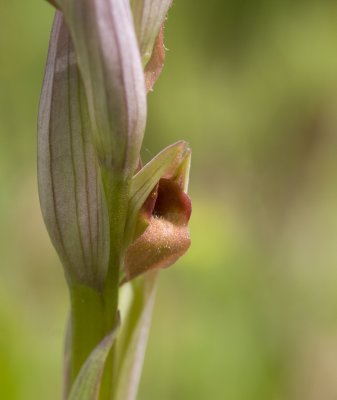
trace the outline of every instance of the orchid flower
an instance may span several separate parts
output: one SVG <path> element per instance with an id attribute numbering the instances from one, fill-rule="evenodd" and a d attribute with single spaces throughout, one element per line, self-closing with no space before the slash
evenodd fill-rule
<path id="1" fill-rule="evenodd" d="M 171 1 L 165 0 L 109 0 L 49 0 L 57 9 L 51 36 L 45 76 L 40 102 L 38 132 L 38 178 L 41 209 L 50 238 L 62 262 L 70 293 L 71 307 L 65 351 L 65 400 L 106 399 L 128 400 L 135 399 L 143 360 L 154 296 L 156 279 L 153 272 L 171 265 L 186 252 L 190 244 L 188 225 L 191 212 L 191 204 L 187 191 L 191 152 L 186 142 L 181 141 L 167 147 L 142 168 L 140 154 L 146 120 L 146 92 L 151 90 L 162 69 L 164 61 L 163 26 Z M 119 294 L 129 284 L 133 294 L 129 312 L 120 318 Z M 110 350 L 114 345 L 115 351 L 109 356 Z"/>

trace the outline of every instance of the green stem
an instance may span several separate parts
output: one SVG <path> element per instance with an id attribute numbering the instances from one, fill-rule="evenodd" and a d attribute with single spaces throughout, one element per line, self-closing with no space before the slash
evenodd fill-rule
<path id="1" fill-rule="evenodd" d="M 128 203 L 127 199 L 128 183 L 123 179 L 116 179 L 116 177 L 109 174 L 106 170 L 103 176 L 103 181 L 106 197 L 108 204 L 108 209 L 110 228 L 110 249 L 109 266 L 104 288 L 103 295 L 105 305 L 104 324 L 106 332 L 110 332 L 115 325 L 117 317 L 118 309 L 119 275 L 123 258 L 123 243 L 124 231 L 127 207 Z M 106 362 L 106 364 L 101 383 L 101 387 L 99 400 L 112 400 L 114 388 L 113 386 L 113 379 L 115 346 L 114 345 Z"/>
<path id="2" fill-rule="evenodd" d="M 81 368 L 87 358 L 91 352 L 101 340 L 104 336 L 104 301 L 101 293 L 89 287 L 83 286 L 75 286 L 71 288 L 71 373 L 70 382 L 73 383 Z"/>
<path id="3" fill-rule="evenodd" d="M 71 368 L 70 385 L 74 382 L 81 368 L 92 351 L 108 333 L 110 333 L 116 324 L 117 310 L 117 297 L 115 294 L 118 290 L 118 285 L 114 284 L 115 288 L 111 287 L 108 292 L 99 292 L 91 288 L 84 286 L 76 286 L 71 289 Z M 113 363 L 113 357 L 111 352 L 107 360 L 101 384 L 100 400 L 110 400 L 112 395 Z M 114 283 L 119 281 L 116 273 L 115 279 L 110 281 Z M 118 268 L 114 267 L 113 270 L 118 272 Z"/>
<path id="4" fill-rule="evenodd" d="M 110 228 L 110 247 L 109 264 L 104 286 L 101 290 L 82 285 L 78 285 L 70 287 L 71 299 L 71 340 L 70 344 L 71 352 L 70 385 L 74 382 L 81 368 L 91 352 L 107 334 L 111 332 L 116 324 L 118 313 L 119 273 L 123 257 L 123 240 L 127 206 L 128 183 L 123 179 L 119 179 L 105 171 L 103 182 L 108 208 Z M 114 346 L 106 362 L 101 384 L 99 400 L 111 400 L 113 396 L 113 383 L 114 357 L 115 351 Z"/>
<path id="5" fill-rule="evenodd" d="M 110 261 L 111 265 L 108 270 L 112 272 L 108 274 L 110 285 L 107 285 L 103 295 L 104 295 L 105 304 L 104 325 L 106 332 L 110 332 L 116 324 L 118 305 L 119 271 L 119 267 L 120 263 L 115 258 L 113 260 L 111 256 Z M 114 345 L 108 357 L 106 362 L 104 371 L 101 382 L 101 386 L 99 400 L 111 400 L 112 396 L 113 388 L 112 383 L 113 379 L 114 351 Z"/>

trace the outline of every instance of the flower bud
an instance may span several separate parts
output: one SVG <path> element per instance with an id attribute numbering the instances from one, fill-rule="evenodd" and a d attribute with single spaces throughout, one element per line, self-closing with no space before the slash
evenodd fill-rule
<path id="1" fill-rule="evenodd" d="M 134 22 L 142 59 L 144 67 L 148 62 L 152 55 L 155 42 L 159 34 L 166 17 L 169 7 L 171 6 L 172 0 L 131 0 L 131 6 L 134 18 Z"/>
<path id="2" fill-rule="evenodd" d="M 83 80 L 88 102 L 94 144 L 100 164 L 106 169 L 124 176 L 131 177 L 138 163 L 140 150 L 144 132 L 146 117 L 146 96 L 143 70 L 132 18 L 129 1 L 121 0 L 56 0 L 54 1 L 63 13 L 73 41 L 79 67 Z"/>
<path id="3" fill-rule="evenodd" d="M 165 55 L 165 50 L 163 42 L 163 26 L 168 10 L 172 3 L 172 0 L 131 0 L 131 5 L 134 18 L 135 27 L 141 55 L 145 71 L 145 81 L 147 91 L 151 91 L 161 72 L 164 65 Z"/>
<path id="4" fill-rule="evenodd" d="M 68 29 L 60 12 L 57 11 L 52 32 L 44 82 L 40 101 L 38 135 L 38 178 L 40 202 L 44 219 L 48 232 L 65 268 L 65 273 L 70 285 L 80 283 L 96 288 L 102 287 L 108 264 L 109 244 L 109 225 L 97 158 L 91 140 L 91 128 L 84 88 L 76 61 L 74 50 Z"/>

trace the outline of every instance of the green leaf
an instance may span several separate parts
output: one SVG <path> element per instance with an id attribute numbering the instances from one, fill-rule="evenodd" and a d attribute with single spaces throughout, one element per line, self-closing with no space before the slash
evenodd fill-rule
<path id="1" fill-rule="evenodd" d="M 114 400 L 135 400 L 137 396 L 138 387 L 141 375 L 148 337 L 156 291 L 156 286 L 158 273 L 156 272 L 150 272 L 129 284 L 126 284 L 122 289 L 127 289 L 131 287 L 132 293 L 132 300 L 119 337 L 118 355 L 117 362 L 117 385 Z"/>
<path id="2" fill-rule="evenodd" d="M 190 156 L 190 149 L 185 141 L 180 141 L 167 147 L 163 150 L 140 170 L 132 179 L 130 190 L 130 196 L 128 214 L 128 218 L 126 226 L 126 235 L 125 240 L 127 245 L 134 239 L 135 227 L 137 216 L 143 204 L 155 186 L 162 177 L 173 178 L 180 165 Z"/>
<path id="3" fill-rule="evenodd" d="M 68 400 L 97 400 L 99 393 L 101 380 L 106 360 L 116 337 L 119 326 L 119 320 L 117 325 L 113 331 L 104 338 L 92 352 L 81 369 L 72 387 Z"/>

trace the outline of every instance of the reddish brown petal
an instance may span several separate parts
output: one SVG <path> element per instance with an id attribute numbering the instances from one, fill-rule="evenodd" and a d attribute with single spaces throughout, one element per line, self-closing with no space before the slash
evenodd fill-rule
<path id="1" fill-rule="evenodd" d="M 178 182 L 162 178 L 152 191 L 139 212 L 135 233 L 135 239 L 139 237 L 143 233 L 150 223 L 151 216 L 162 217 L 171 222 L 178 225 L 187 225 L 191 214 L 191 201 L 187 194 L 183 192 Z"/>
<path id="2" fill-rule="evenodd" d="M 190 245 L 190 238 L 188 229 L 186 225 L 180 226 L 173 223 L 160 217 L 152 217 L 149 226 L 145 231 L 143 235 L 138 238 L 133 244 L 129 246 L 126 256 L 125 261 L 126 280 L 130 280 L 147 271 L 162 268 L 168 267 L 174 263 L 186 252 Z"/>
<path id="3" fill-rule="evenodd" d="M 147 92 L 152 90 L 154 85 L 160 74 L 163 68 L 165 59 L 165 48 L 163 42 L 163 26 L 162 26 L 155 42 L 152 54 L 150 59 L 146 65 L 145 70 L 145 80 Z"/>
<path id="4" fill-rule="evenodd" d="M 134 238 L 135 239 L 142 235 L 149 225 L 153 212 L 158 194 L 158 184 L 157 184 L 150 194 L 139 212 L 138 218 L 137 219 L 135 231 Z"/>
<path id="5" fill-rule="evenodd" d="M 168 267 L 178 260 L 187 250 L 190 245 L 190 240 L 189 231 L 187 226 L 191 213 L 191 202 L 188 196 L 183 191 L 177 182 L 167 179 L 160 179 L 157 191 L 152 192 L 153 197 L 149 196 L 141 212 L 142 221 L 145 221 L 151 208 L 153 208 L 151 217 L 147 220 L 148 226 L 143 225 L 146 231 L 128 247 L 125 260 L 126 280 L 130 280 L 143 273 L 150 270 Z M 156 200 L 153 206 L 154 197 Z"/>
<path id="6" fill-rule="evenodd" d="M 162 217 L 173 223 L 181 225 L 187 225 L 190 218 L 191 212 L 191 203 L 190 199 L 187 194 L 183 192 L 178 183 L 168 179 L 161 179 L 159 183 L 158 190 L 158 195 L 153 212 L 154 216 Z"/>

